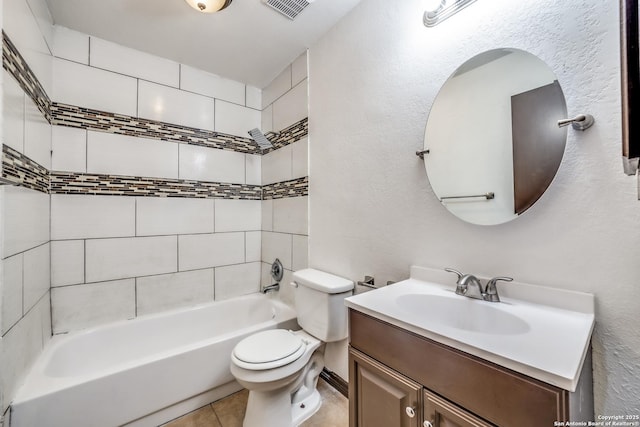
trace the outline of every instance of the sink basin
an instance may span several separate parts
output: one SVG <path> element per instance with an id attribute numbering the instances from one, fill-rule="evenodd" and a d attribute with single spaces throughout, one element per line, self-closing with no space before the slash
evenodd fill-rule
<path id="1" fill-rule="evenodd" d="M 448 327 L 468 331 L 486 334 L 503 335 L 523 334 L 530 330 L 528 323 L 515 315 L 504 311 L 492 306 L 491 303 L 464 297 L 454 296 L 445 296 L 419 293 L 421 294 L 405 294 L 397 296 L 395 300 L 399 308 L 422 318 L 427 321 L 439 324 Z"/>
<path id="2" fill-rule="evenodd" d="M 591 334 L 594 324 L 594 295 L 521 283 L 513 283 L 500 289 L 502 302 L 495 303 L 455 295 L 456 284 L 449 274 L 441 270 L 418 267 L 411 267 L 411 278 L 368 292 L 363 292 L 345 299 L 345 304 L 351 309 L 433 341 L 456 349 L 570 391 L 575 391 L 580 373 L 588 352 Z"/>

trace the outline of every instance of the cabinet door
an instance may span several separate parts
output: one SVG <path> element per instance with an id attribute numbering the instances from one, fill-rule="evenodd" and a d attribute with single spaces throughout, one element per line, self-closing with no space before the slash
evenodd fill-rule
<path id="1" fill-rule="evenodd" d="M 399 374 L 376 361 L 355 350 L 351 349 L 349 355 L 349 373 L 350 385 L 349 392 L 350 414 L 350 427 L 419 427 L 422 418 L 421 407 L 421 396 L 422 386 Z"/>
<path id="2" fill-rule="evenodd" d="M 457 406 L 449 402 L 426 390 L 425 389 L 423 404 L 424 417 L 423 426 L 426 427 L 494 427 L 494 425 L 486 422 Z"/>

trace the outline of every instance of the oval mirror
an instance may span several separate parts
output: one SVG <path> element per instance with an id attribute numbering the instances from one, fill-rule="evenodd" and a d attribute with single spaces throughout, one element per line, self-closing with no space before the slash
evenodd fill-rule
<path id="1" fill-rule="evenodd" d="M 424 141 L 424 159 L 426 171 L 433 190 L 444 206 L 455 215 L 470 223 L 485 225 L 499 224 L 513 220 L 534 204 L 549 186 L 559 167 L 564 151 L 566 139 L 566 128 L 558 128 L 557 121 L 567 117 L 566 105 L 563 93 L 552 70 L 541 60 L 532 54 L 516 49 L 496 49 L 479 54 L 461 65 L 445 83 L 437 95 L 428 117 Z"/>

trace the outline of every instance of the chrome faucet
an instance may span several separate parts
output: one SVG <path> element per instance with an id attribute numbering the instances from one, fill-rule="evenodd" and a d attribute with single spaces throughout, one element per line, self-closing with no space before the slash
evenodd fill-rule
<path id="1" fill-rule="evenodd" d="M 455 293 L 460 295 L 491 302 L 500 302 L 500 300 L 496 285 L 497 281 L 505 281 L 510 282 L 514 279 L 510 277 L 496 277 L 489 280 L 484 288 L 482 284 L 478 278 L 471 274 L 463 274 L 456 270 L 449 268 L 445 268 L 445 271 L 453 273 L 458 276 L 457 285 Z M 469 287 L 477 288 L 477 292 L 469 292 Z"/>
<path id="2" fill-rule="evenodd" d="M 279 283 L 275 283 L 275 284 L 268 286 L 264 287 L 261 291 L 263 294 L 267 294 L 268 292 L 277 291 L 279 290 L 280 285 Z"/>

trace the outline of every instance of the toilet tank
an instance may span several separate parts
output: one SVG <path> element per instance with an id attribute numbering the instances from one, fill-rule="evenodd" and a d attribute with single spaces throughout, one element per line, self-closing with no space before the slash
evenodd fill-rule
<path id="1" fill-rule="evenodd" d="M 354 285 L 353 281 L 314 269 L 304 269 L 293 273 L 293 284 L 296 288 L 294 293 L 295 297 L 295 305 L 299 325 L 308 333 L 325 342 L 339 341 L 348 337 L 347 309 L 344 303 L 345 298 L 352 295 Z"/>

